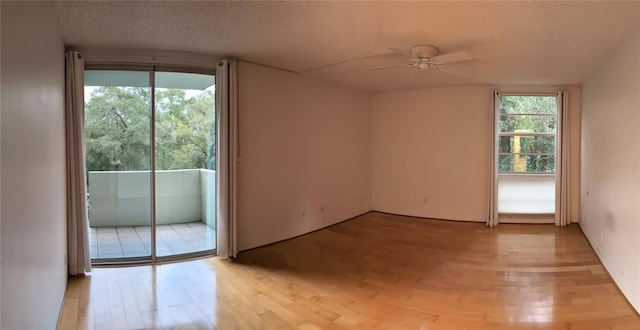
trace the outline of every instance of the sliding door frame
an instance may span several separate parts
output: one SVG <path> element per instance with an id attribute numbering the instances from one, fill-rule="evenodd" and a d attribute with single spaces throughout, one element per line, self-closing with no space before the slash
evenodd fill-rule
<path id="1" fill-rule="evenodd" d="M 546 173 L 514 174 L 500 174 L 499 168 L 500 152 L 499 148 L 500 126 L 501 115 L 500 114 L 500 99 L 504 96 L 515 96 L 552 97 L 557 99 L 557 92 L 548 92 L 536 93 L 526 92 L 522 93 L 512 92 L 503 93 L 498 90 L 493 90 L 494 102 L 492 112 L 492 136 L 492 148 L 493 152 L 491 166 L 491 170 L 494 175 L 492 179 L 490 192 L 492 196 L 490 208 L 490 217 L 486 224 L 493 227 L 499 223 L 554 223 L 556 213 L 558 213 L 558 201 L 560 196 L 558 196 L 558 169 L 559 160 L 562 156 L 560 146 L 562 142 L 560 133 L 562 121 L 560 107 L 564 105 L 556 104 L 556 116 L 555 148 L 554 157 L 555 169 L 553 173 L 554 179 L 554 191 L 556 192 L 554 198 L 554 213 L 529 214 L 513 213 L 503 213 L 499 212 L 498 197 L 499 191 L 498 186 L 498 182 L 501 175 L 524 175 L 528 176 L 551 175 Z"/>
<path id="2" fill-rule="evenodd" d="M 156 165 L 155 138 L 156 134 L 155 129 L 155 116 L 156 112 L 155 99 L 155 66 L 153 66 L 153 70 L 149 71 L 151 88 L 150 91 L 150 102 L 151 106 L 150 113 L 150 162 L 151 176 L 150 180 L 151 198 L 151 259 L 152 263 L 155 263 L 157 259 L 156 248 L 157 236 L 156 238 L 157 230 L 156 207 Z"/>
<path id="3" fill-rule="evenodd" d="M 157 225 L 156 208 L 157 204 L 156 197 L 156 147 L 155 143 L 156 139 L 156 134 L 155 130 L 156 126 L 156 112 L 155 95 L 156 93 L 155 74 L 159 72 L 191 73 L 209 75 L 213 76 L 215 83 L 217 74 L 216 67 L 217 61 L 212 61 L 210 66 L 198 66 L 184 65 L 179 61 L 175 64 L 153 63 L 121 63 L 108 61 L 104 62 L 92 62 L 89 56 L 85 63 L 85 70 L 126 71 L 149 72 L 150 94 L 150 169 L 150 216 L 151 220 L 150 224 L 151 228 L 151 255 L 147 256 L 97 260 L 97 262 L 92 261 L 92 265 L 97 266 L 143 264 L 184 260 L 192 258 L 198 258 L 217 254 L 217 248 L 180 254 L 157 257 Z M 218 110 L 216 109 L 213 115 L 217 117 Z M 217 158 L 218 146 L 216 144 L 216 158 Z M 216 91 L 216 100 L 219 94 Z M 107 56 L 107 60 L 113 57 Z M 216 136 L 220 133 L 216 130 Z M 214 140 L 218 143 L 218 137 Z M 218 229 L 216 224 L 216 233 Z M 215 119 L 217 124 L 218 118 Z"/>

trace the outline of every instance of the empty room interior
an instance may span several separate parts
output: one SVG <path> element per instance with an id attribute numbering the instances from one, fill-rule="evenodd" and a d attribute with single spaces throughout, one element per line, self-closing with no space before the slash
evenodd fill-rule
<path id="1" fill-rule="evenodd" d="M 1 1 L 0 218 L 0 328 L 4 330 L 81 329 L 640 329 L 640 150 L 637 131 L 640 124 L 640 2 L 591 1 L 431 2 L 21 1 Z"/>

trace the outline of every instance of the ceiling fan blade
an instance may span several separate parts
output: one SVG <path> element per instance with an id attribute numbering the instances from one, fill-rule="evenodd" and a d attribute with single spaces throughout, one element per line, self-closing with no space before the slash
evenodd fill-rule
<path id="1" fill-rule="evenodd" d="M 455 52 L 441 55 L 433 57 L 431 60 L 432 60 L 438 64 L 443 64 L 448 63 L 468 60 L 473 59 L 466 52 L 462 51 L 457 51 L 459 52 Z"/>
<path id="2" fill-rule="evenodd" d="M 353 58 L 348 59 L 312 68 L 299 71 L 296 73 L 304 73 L 318 71 L 322 70 L 336 66 L 348 63 L 377 58 L 381 58 L 400 54 L 406 56 L 412 56 L 407 51 L 393 48 L 388 48 L 395 53 L 388 53 L 372 55 Z"/>
<path id="3" fill-rule="evenodd" d="M 304 73 L 323 70 L 324 69 L 340 65 L 357 61 L 386 56 L 388 54 L 379 54 L 381 55 L 376 55 L 366 56 L 348 59 L 337 62 L 332 63 L 312 68 L 299 71 L 296 72 L 298 73 Z"/>
<path id="4" fill-rule="evenodd" d="M 381 67 L 373 68 L 370 70 L 381 70 L 397 68 L 408 67 L 414 67 L 418 65 L 416 64 L 398 64 L 400 65 L 396 65 Z"/>
<path id="5" fill-rule="evenodd" d="M 412 56 L 410 52 L 408 50 L 395 48 L 389 48 L 389 50 L 390 50 L 397 54 L 407 56 Z"/>
<path id="6" fill-rule="evenodd" d="M 468 78 L 472 76 L 472 73 L 469 71 L 461 68 L 443 65 L 435 67 L 434 68 L 434 69 L 442 72 L 455 75 L 464 78 Z"/>

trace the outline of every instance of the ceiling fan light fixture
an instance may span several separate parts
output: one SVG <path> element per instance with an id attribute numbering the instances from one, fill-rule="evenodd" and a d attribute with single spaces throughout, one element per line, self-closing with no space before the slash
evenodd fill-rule
<path id="1" fill-rule="evenodd" d="M 421 59 L 425 59 L 434 57 L 438 54 L 438 50 L 435 46 L 424 44 L 414 45 L 410 50 L 410 53 L 413 57 Z"/>
<path id="2" fill-rule="evenodd" d="M 418 70 L 426 70 L 431 66 L 428 63 L 424 62 L 417 64 Z"/>
<path id="3" fill-rule="evenodd" d="M 457 75 L 464 77 L 469 76 L 468 72 L 463 69 L 448 66 L 447 64 L 463 61 L 471 60 L 472 58 L 464 51 L 458 51 L 439 55 L 439 50 L 434 46 L 426 44 L 418 44 L 406 50 L 390 48 L 394 53 L 409 57 L 408 59 L 409 63 L 392 65 L 374 68 L 371 70 L 381 70 L 397 68 L 412 68 L 418 71 L 430 71 L 434 70 Z"/>

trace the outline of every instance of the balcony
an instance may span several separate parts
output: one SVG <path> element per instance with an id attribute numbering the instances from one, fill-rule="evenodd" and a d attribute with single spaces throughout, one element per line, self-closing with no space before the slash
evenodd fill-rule
<path id="1" fill-rule="evenodd" d="M 149 256 L 151 252 L 151 212 L 150 171 L 89 171 L 89 212 L 91 259 L 106 259 Z M 170 170 L 156 171 L 156 256 L 167 256 L 215 249 L 216 245 L 215 225 L 216 221 L 216 174 L 214 170 L 198 169 Z"/>
<path id="2" fill-rule="evenodd" d="M 543 214 L 550 215 L 554 214 L 556 205 L 555 200 L 555 180 L 556 182 L 555 174 L 500 174 L 498 177 L 498 211 L 502 214 L 526 214 L 530 215 Z"/>

